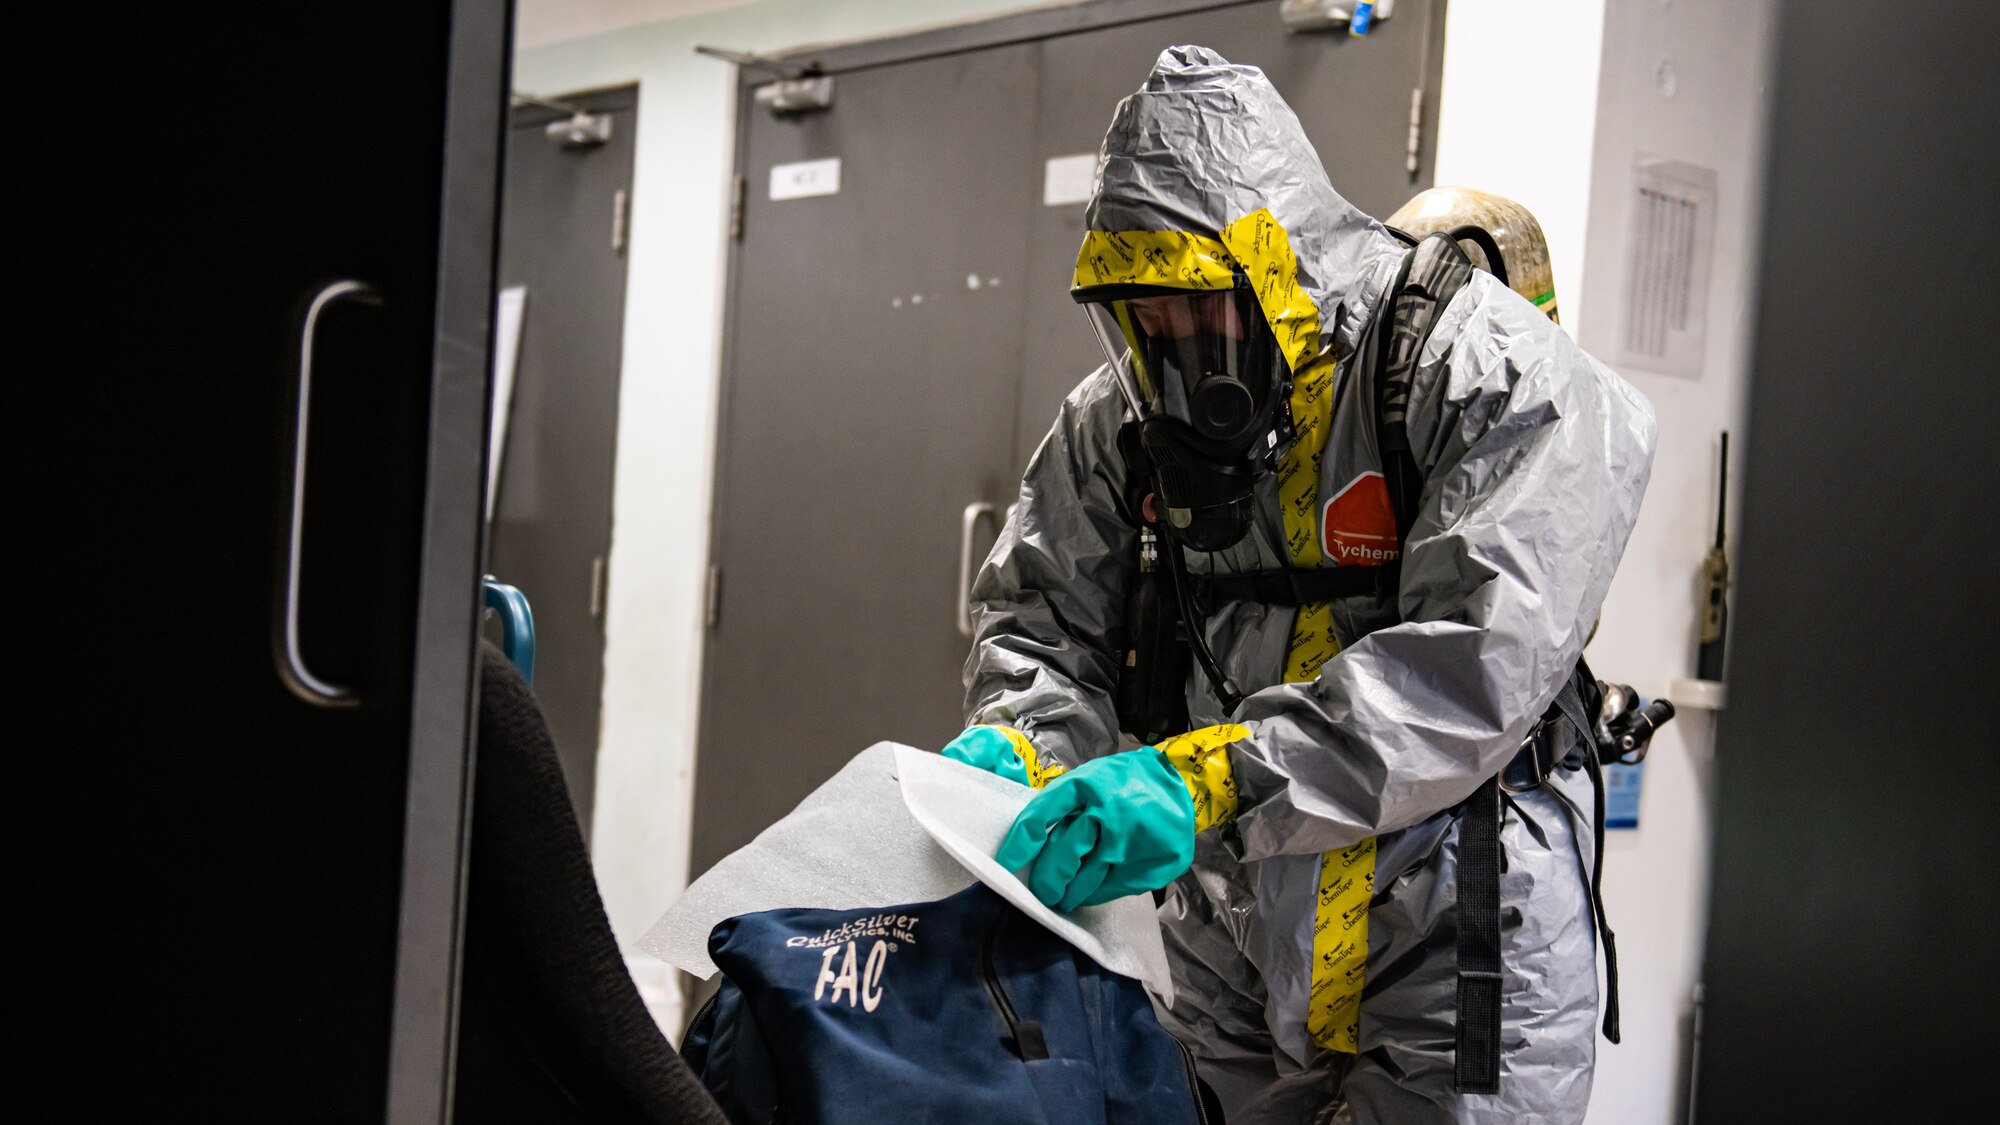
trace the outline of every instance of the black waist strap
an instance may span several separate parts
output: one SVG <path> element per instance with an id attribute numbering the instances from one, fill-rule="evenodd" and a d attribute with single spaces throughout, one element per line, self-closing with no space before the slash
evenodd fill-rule
<path id="1" fill-rule="evenodd" d="M 1501 1060 L 1501 935 L 1499 881 L 1503 863 L 1500 790 L 1521 791 L 1538 786 L 1556 767 L 1567 764 L 1576 739 L 1581 739 L 1581 764 L 1593 779 L 1596 801 L 1594 824 L 1595 845 L 1589 892 L 1606 963 L 1605 1036 L 1615 1044 L 1620 1038 L 1617 964 L 1614 938 L 1605 917 L 1601 889 L 1604 842 L 1604 791 L 1593 733 L 1582 691 L 1589 671 L 1580 661 L 1535 733 L 1500 776 L 1488 779 L 1465 803 L 1460 828 L 1457 881 L 1457 1017 L 1455 1043 L 1455 1088 L 1462 1093 L 1495 1093 L 1499 1087 Z"/>
<path id="2" fill-rule="evenodd" d="M 1210 605 L 1242 601 L 1278 606 L 1299 606 L 1361 595 L 1393 596 L 1398 591 L 1400 566 L 1393 562 L 1377 566 L 1271 570 L 1245 573 L 1191 576 Z"/>
<path id="3" fill-rule="evenodd" d="M 1581 694 L 1581 685 L 1596 682 L 1581 660 L 1571 680 L 1558 695 L 1554 705 L 1575 728 L 1583 740 L 1585 769 L 1593 783 L 1593 824 L 1594 848 L 1589 890 L 1606 968 L 1606 992 L 1603 1011 L 1603 1034 L 1613 1044 L 1621 1043 L 1621 1020 L 1617 955 L 1614 934 L 1608 924 L 1602 893 L 1602 875 L 1605 849 L 1606 791 L 1600 754 L 1591 720 Z"/>
<path id="4" fill-rule="evenodd" d="M 1464 1094 L 1491 1094 L 1499 1091 L 1501 1055 L 1502 975 L 1499 882 L 1502 864 L 1500 833 L 1500 799 L 1497 778 L 1488 778 L 1466 802 L 1460 826 L 1457 861 L 1455 1089 Z"/>

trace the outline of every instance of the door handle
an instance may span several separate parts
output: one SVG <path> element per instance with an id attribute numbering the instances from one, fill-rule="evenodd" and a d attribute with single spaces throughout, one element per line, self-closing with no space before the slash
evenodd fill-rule
<path id="1" fill-rule="evenodd" d="M 297 404 L 291 472 L 289 518 L 283 558 L 283 582 L 274 637 L 278 677 L 293 694 L 305 702 L 320 707 L 345 707 L 357 705 L 359 701 L 349 689 L 331 683 L 314 674 L 306 665 L 302 651 L 299 620 L 304 512 L 313 361 L 319 318 L 328 307 L 343 300 L 379 306 L 381 296 L 370 286 L 360 281 L 342 280 L 326 285 L 315 294 L 306 311 L 300 332 Z"/>
<path id="2" fill-rule="evenodd" d="M 998 526 L 998 510 L 994 504 L 982 501 L 968 504 L 962 512 L 957 599 L 957 627 L 960 634 L 968 638 L 974 635 L 974 625 L 971 614 L 970 600 L 974 566 L 973 543 L 978 524 L 984 519 L 993 518 Z"/>
<path id="3" fill-rule="evenodd" d="M 484 608 L 493 610 L 500 620 L 503 638 L 503 654 L 516 668 L 524 682 L 532 686 L 536 652 L 536 634 L 531 606 L 524 594 L 516 587 L 500 582 L 488 574 L 482 582 Z"/>

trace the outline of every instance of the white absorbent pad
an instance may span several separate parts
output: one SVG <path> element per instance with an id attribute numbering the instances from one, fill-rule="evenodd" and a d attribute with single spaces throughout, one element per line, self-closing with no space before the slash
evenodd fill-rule
<path id="1" fill-rule="evenodd" d="M 781 908 L 863 909 L 939 900 L 969 886 L 976 878 L 1107 969 L 1140 980 L 1170 1005 L 1174 995 L 1152 899 L 1143 893 L 1061 915 L 1038 901 L 1023 883 L 992 859 L 1015 817 L 1035 792 L 1027 787 L 927 751 L 883 741 L 863 751 L 785 817 L 700 877 L 639 941 L 639 949 L 705 980 L 718 972 L 706 948 L 712 927 L 731 916 Z"/>

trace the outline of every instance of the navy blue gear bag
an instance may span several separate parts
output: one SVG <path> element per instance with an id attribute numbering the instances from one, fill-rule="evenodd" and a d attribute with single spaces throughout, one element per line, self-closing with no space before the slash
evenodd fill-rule
<path id="1" fill-rule="evenodd" d="M 715 927 L 708 946 L 725 980 L 689 1030 L 681 1053 L 736 1125 L 884 1125 L 888 1122 L 988 1123 L 1017 1122 L 1061 1125 L 1216 1125 L 1201 1106 L 1192 1059 L 1159 1025 L 1141 983 L 1105 969 L 979 883 L 933 903 L 860 910 L 782 909 L 733 917 Z"/>

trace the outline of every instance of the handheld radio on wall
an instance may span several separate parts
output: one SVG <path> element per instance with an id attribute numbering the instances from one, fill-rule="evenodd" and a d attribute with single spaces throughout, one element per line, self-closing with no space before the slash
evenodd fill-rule
<path id="1" fill-rule="evenodd" d="M 1728 565 L 1725 548 L 1727 492 L 1728 434 L 1725 430 L 1721 436 L 1716 539 L 1703 561 L 1703 587 L 1700 635 L 1697 659 L 1697 677 L 1702 680 L 1722 681 L 1727 622 Z"/>

